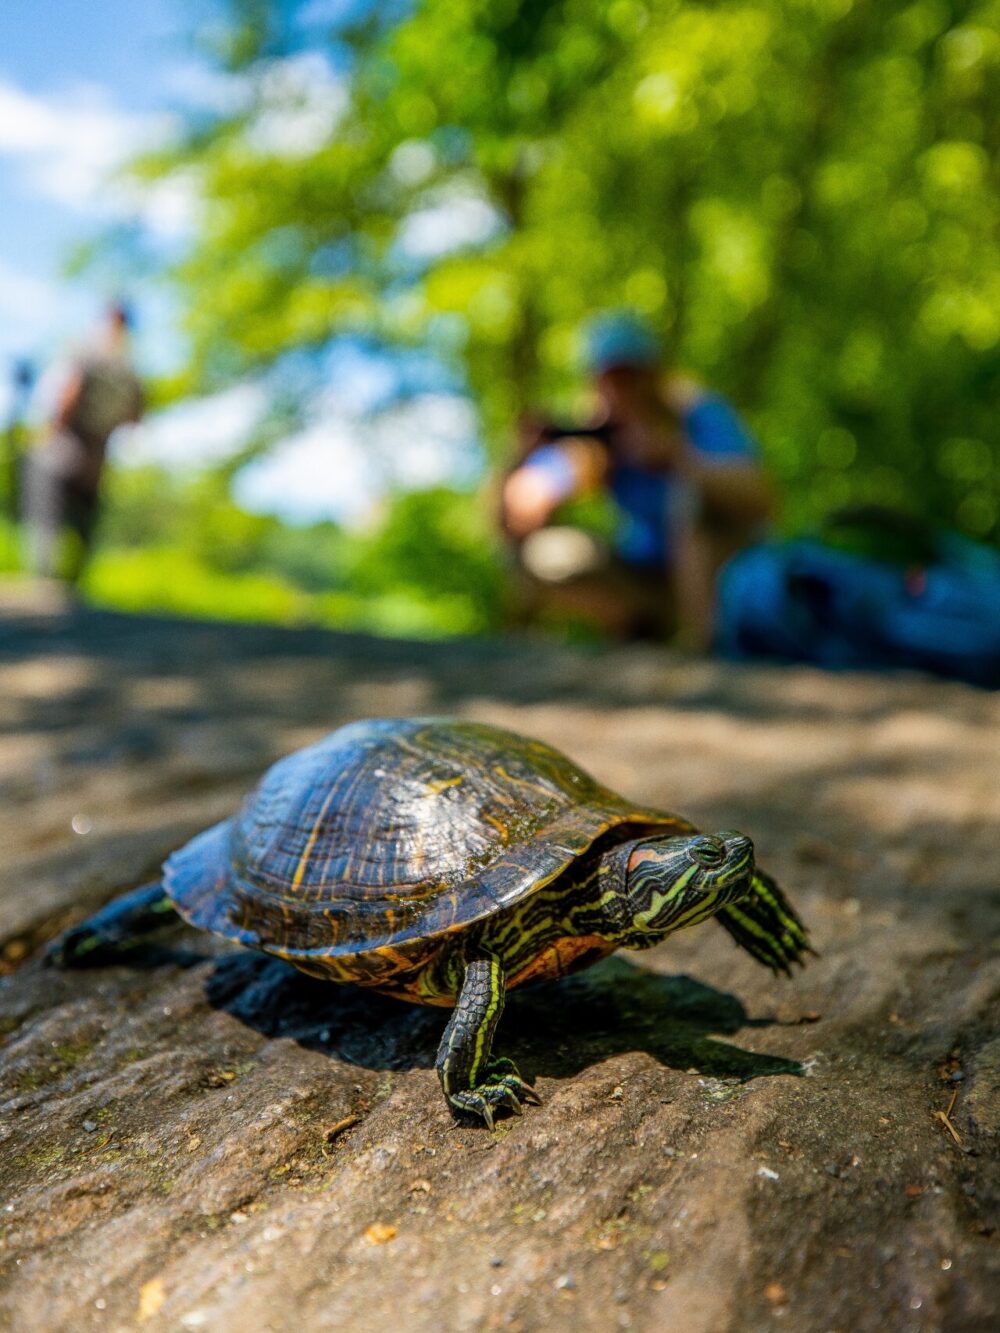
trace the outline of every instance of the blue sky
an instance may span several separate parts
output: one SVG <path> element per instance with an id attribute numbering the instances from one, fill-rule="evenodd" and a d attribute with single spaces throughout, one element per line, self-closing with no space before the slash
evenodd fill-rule
<path id="1" fill-rule="evenodd" d="M 44 412 L 45 390 L 64 350 L 86 338 L 109 294 L 97 280 L 66 280 L 65 263 L 74 248 L 120 216 L 136 214 L 138 204 L 108 179 L 132 152 L 167 135 L 180 107 L 198 90 L 199 74 L 188 31 L 198 0 L 90 0 L 5 0 L 0 6 L 0 421 L 9 411 L 12 365 L 24 357 L 44 373 L 33 411 Z M 139 362 L 149 373 L 166 369 L 183 354 L 169 302 L 160 296 L 144 300 L 137 346 Z M 140 210 L 153 233 L 176 240 L 189 203 L 177 188 L 158 190 Z"/>
<path id="2" fill-rule="evenodd" d="M 13 355 L 44 355 L 78 332 L 103 295 L 79 283 L 70 290 L 61 278 L 61 267 L 72 245 L 91 235 L 108 213 L 100 178 L 135 145 L 156 133 L 193 63 L 183 24 L 186 0 L 6 0 L 0 9 L 0 289 L 0 354 L 4 360 Z"/>
<path id="3" fill-rule="evenodd" d="M 0 419 L 6 415 L 13 359 L 27 356 L 43 367 L 57 361 L 61 350 L 85 337 L 108 295 L 95 281 L 64 279 L 62 266 L 73 247 L 119 217 L 138 215 L 163 244 L 180 245 L 198 204 L 182 180 L 137 197 L 108 179 L 129 154 L 168 135 L 181 110 L 219 96 L 220 82 L 197 60 L 189 35 L 197 17 L 211 11 L 207 0 L 0 0 Z M 473 416 L 468 401 L 437 386 L 375 423 L 365 419 L 366 409 L 385 392 L 386 365 L 366 363 L 355 350 L 347 359 L 352 395 L 339 386 L 315 402 L 303 430 L 237 479 L 237 496 L 250 507 L 277 511 L 296 521 L 322 517 L 363 519 L 387 484 L 419 485 L 472 476 L 478 463 Z M 217 459 L 236 448 L 266 405 L 260 386 L 242 385 L 209 401 L 183 404 L 147 423 L 115 450 L 120 463 L 150 460 L 187 469 Z M 140 303 L 136 358 L 147 373 L 165 369 L 182 351 L 168 304 L 147 297 Z M 320 113 L 336 101 L 336 76 L 317 54 L 299 58 L 297 78 L 315 91 Z M 266 125 L 269 137 L 300 133 L 304 122 L 279 112 Z M 319 22 L 343 6 L 344 0 L 314 0 L 312 17 Z M 435 218 L 431 229 L 438 238 L 448 230 Z"/>

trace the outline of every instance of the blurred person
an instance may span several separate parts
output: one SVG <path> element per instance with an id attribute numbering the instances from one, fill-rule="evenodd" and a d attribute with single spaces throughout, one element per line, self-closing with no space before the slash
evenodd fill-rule
<path id="1" fill-rule="evenodd" d="M 504 479 L 501 522 L 516 545 L 529 600 L 581 614 L 621 637 L 674 634 L 683 647 L 706 650 L 712 641 L 715 577 L 729 555 L 758 539 L 774 509 L 773 491 L 760 463 L 757 445 L 725 398 L 678 373 L 663 373 L 661 345 L 645 324 L 629 313 L 596 318 L 587 334 L 587 363 L 601 403 L 598 423 L 578 430 L 530 419 L 522 423 L 521 460 Z M 583 530 L 558 526 L 558 510 L 573 497 L 603 491 L 612 497 L 620 520 L 609 548 Z"/>
<path id="2" fill-rule="evenodd" d="M 54 410 L 40 441 L 26 459 L 23 497 L 30 569 L 41 576 L 62 578 L 71 585 L 78 583 L 89 557 L 99 512 L 101 485 L 109 437 L 120 426 L 140 420 L 144 410 L 143 386 L 132 365 L 129 348 L 130 310 L 122 303 L 111 304 L 92 343 L 70 359 Z"/>

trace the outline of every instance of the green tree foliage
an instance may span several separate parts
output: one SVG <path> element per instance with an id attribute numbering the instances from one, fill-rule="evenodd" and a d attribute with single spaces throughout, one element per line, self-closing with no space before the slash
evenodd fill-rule
<path id="1" fill-rule="evenodd" d="M 100 551 L 87 576 L 87 591 L 94 599 L 130 610 L 149 609 L 230 619 L 290 622 L 430 637 L 486 632 L 502 623 L 504 580 L 500 561 L 483 536 L 489 524 L 480 498 L 445 488 L 388 496 L 372 523 L 362 531 L 346 531 L 329 522 L 293 527 L 272 516 L 248 514 L 230 499 L 226 477 L 211 473 L 182 481 L 155 467 L 117 470 L 111 478 L 102 522 Z M 5 529 L 0 525 L 0 569 L 3 565 Z"/>
<path id="2" fill-rule="evenodd" d="M 260 128 L 274 101 L 275 71 L 302 40 L 302 7 L 283 0 L 229 0 L 214 57 L 248 84 L 250 100 L 237 116 L 198 126 L 173 150 L 143 164 L 147 173 L 193 172 L 205 196 L 204 224 L 173 276 L 185 296 L 194 357 L 184 386 L 219 384 L 346 331 L 365 331 L 389 342 L 428 344 L 465 374 L 494 452 L 508 447 L 515 419 L 528 406 L 585 411 L 577 364 L 579 324 L 594 310 L 624 304 L 642 311 L 660 329 L 673 361 L 731 394 L 753 423 L 787 496 L 787 523 L 799 527 L 848 499 L 898 504 L 981 537 L 996 535 L 1000 500 L 996 411 L 1000 382 L 1000 9 L 998 0 L 551 0 L 417 0 L 411 5 L 354 9 L 363 17 L 308 35 L 344 72 L 344 106 L 323 142 L 278 150 Z M 476 208 L 496 224 L 476 241 L 416 257 L 406 243 L 414 228 Z"/>

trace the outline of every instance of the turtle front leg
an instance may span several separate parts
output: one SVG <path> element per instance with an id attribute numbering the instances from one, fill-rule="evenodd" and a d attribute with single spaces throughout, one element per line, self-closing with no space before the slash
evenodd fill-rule
<path id="1" fill-rule="evenodd" d="M 504 1106 L 516 1114 L 521 1114 L 521 1101 L 541 1102 L 536 1093 L 520 1076 L 512 1060 L 490 1058 L 493 1036 L 503 1010 L 506 991 L 506 977 L 500 960 L 492 956 L 472 960 L 467 963 L 461 992 L 439 1046 L 436 1066 L 444 1094 L 453 1109 L 481 1116 L 489 1128 L 493 1129 L 493 1110 Z"/>
<path id="2" fill-rule="evenodd" d="M 780 972 L 791 975 L 793 962 L 803 966 L 803 954 L 815 953 L 810 944 L 808 932 L 789 901 L 772 877 L 758 867 L 754 872 L 750 893 L 741 901 L 720 910 L 715 917 L 737 943 L 759 962 L 771 969 L 776 975 Z"/>
<path id="3" fill-rule="evenodd" d="M 44 959 L 51 965 L 63 968 L 106 965 L 115 962 L 124 954 L 146 943 L 150 936 L 177 920 L 177 913 L 159 882 L 136 889 L 114 900 L 95 914 L 69 929 L 49 944 Z"/>

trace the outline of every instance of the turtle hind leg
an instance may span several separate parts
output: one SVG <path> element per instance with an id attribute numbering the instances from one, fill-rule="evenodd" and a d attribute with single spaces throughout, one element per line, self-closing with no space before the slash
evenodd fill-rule
<path id="1" fill-rule="evenodd" d="M 507 980 L 501 962 L 495 957 L 475 959 L 467 963 L 461 993 L 441 1041 L 436 1062 L 436 1067 L 445 1096 L 453 1110 L 480 1116 L 492 1130 L 494 1110 L 502 1107 L 520 1115 L 522 1101 L 539 1101 L 537 1094 L 520 1076 L 512 1061 L 490 1057 L 493 1036 L 503 1009 Z"/>
<path id="2" fill-rule="evenodd" d="M 107 965 L 116 961 L 124 954 L 146 943 L 150 936 L 176 921 L 177 914 L 161 883 L 157 882 L 136 889 L 114 900 L 94 915 L 67 930 L 50 944 L 44 958 L 51 965 L 63 968 Z"/>

